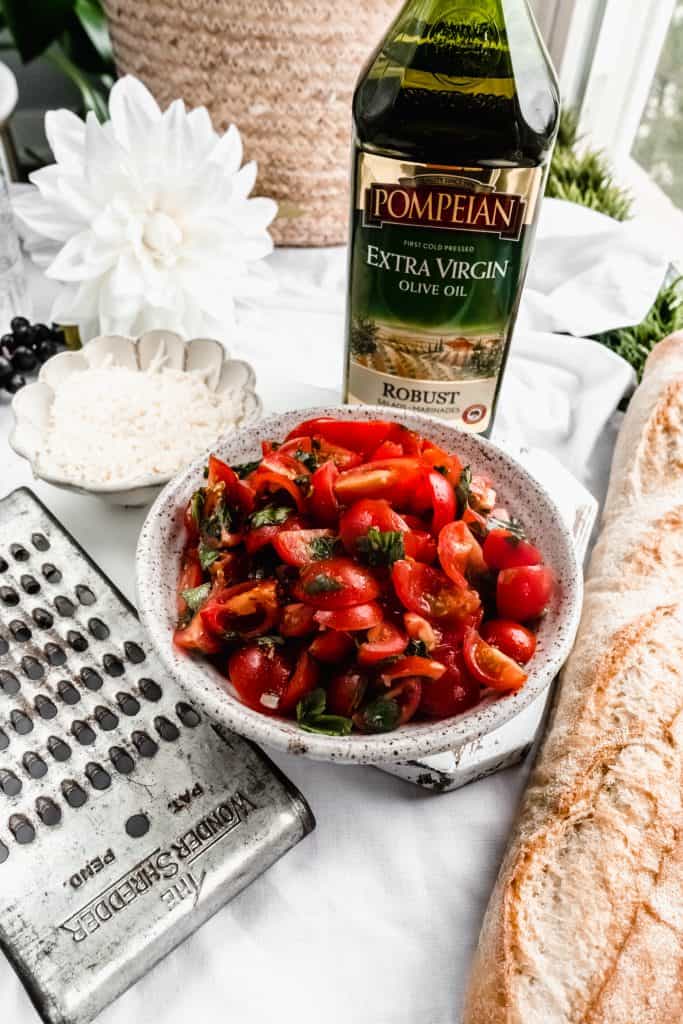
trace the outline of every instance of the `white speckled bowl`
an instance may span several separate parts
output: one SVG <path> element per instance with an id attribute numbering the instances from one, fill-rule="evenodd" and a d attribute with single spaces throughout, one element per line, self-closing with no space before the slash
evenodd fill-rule
<path id="1" fill-rule="evenodd" d="M 178 334 L 164 330 L 152 330 L 135 339 L 117 335 L 102 335 L 89 342 L 82 350 L 61 352 L 48 360 L 42 367 L 37 380 L 17 393 L 12 402 L 15 425 L 10 437 L 10 444 L 15 451 L 30 462 L 35 476 L 51 484 L 80 493 L 95 495 L 114 505 L 141 506 L 149 504 L 168 480 L 168 476 L 153 472 L 133 475 L 128 480 L 105 484 L 67 477 L 55 469 L 37 463 L 49 418 L 56 383 L 65 376 L 103 365 L 120 366 L 142 372 L 161 357 L 165 359 L 164 365 L 171 369 L 203 373 L 209 389 L 215 392 L 238 389 L 243 392 L 244 410 L 239 426 L 253 422 L 261 413 L 261 401 L 255 393 L 255 374 L 250 365 L 243 361 L 230 359 L 219 340 L 198 338 L 185 342 Z"/>
<path id="2" fill-rule="evenodd" d="M 152 641 L 169 671 L 208 712 L 231 729 L 264 745 L 316 759 L 344 762 L 375 763 L 409 760 L 453 748 L 497 729 L 533 702 L 549 685 L 571 650 L 578 624 L 582 599 L 582 576 L 571 537 L 551 497 L 513 458 L 488 441 L 461 432 L 446 423 L 427 416 L 373 407 L 335 407 L 274 415 L 217 443 L 215 452 L 228 462 L 239 463 L 259 457 L 261 439 L 280 439 L 299 422 L 313 415 L 332 415 L 347 419 L 376 418 L 393 419 L 427 436 L 447 450 L 457 452 L 465 464 L 492 476 L 502 503 L 524 523 L 531 540 L 540 547 L 559 581 L 554 600 L 540 627 L 537 651 L 529 666 L 529 680 L 518 694 L 486 698 L 478 706 L 456 717 L 442 721 L 410 723 L 389 734 L 332 737 L 313 735 L 300 730 L 294 722 L 263 715 L 241 704 L 230 683 L 205 661 L 181 652 L 171 643 L 176 614 L 176 588 L 180 554 L 184 543 L 183 512 L 192 492 L 203 483 L 203 460 L 199 460 L 175 478 L 158 497 L 142 529 L 137 550 L 137 583 L 140 614 Z"/>

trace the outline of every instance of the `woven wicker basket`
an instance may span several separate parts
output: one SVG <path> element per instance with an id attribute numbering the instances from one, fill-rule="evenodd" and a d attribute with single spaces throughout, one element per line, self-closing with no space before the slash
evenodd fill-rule
<path id="1" fill-rule="evenodd" d="M 278 244 L 309 245 L 337 244 L 345 241 L 348 212 L 349 148 L 352 91 L 359 71 L 399 6 L 396 0 L 150 0 L 104 0 L 119 70 L 136 75 L 149 87 L 162 106 L 181 96 L 189 107 L 207 105 L 217 130 L 225 130 L 233 121 L 242 133 L 247 158 L 259 161 L 258 191 L 279 200 L 281 213 L 272 231 Z"/>

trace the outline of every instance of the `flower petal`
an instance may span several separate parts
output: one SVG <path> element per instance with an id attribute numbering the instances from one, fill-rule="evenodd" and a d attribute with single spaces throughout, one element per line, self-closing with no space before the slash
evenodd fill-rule
<path id="1" fill-rule="evenodd" d="M 85 148 L 85 126 L 82 120 L 70 110 L 64 109 L 48 111 L 45 115 L 45 133 L 51 150 L 57 163 L 61 164 L 63 168 L 75 171 L 82 171 Z"/>

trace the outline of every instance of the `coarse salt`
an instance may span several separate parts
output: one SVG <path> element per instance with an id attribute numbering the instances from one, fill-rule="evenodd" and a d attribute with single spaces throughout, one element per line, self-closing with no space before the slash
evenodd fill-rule
<path id="1" fill-rule="evenodd" d="M 87 486 L 125 484 L 148 476 L 167 480 L 195 456 L 211 446 L 220 435 L 230 428 L 238 426 L 244 415 L 244 397 L 241 388 L 215 393 L 209 389 L 201 371 L 185 372 L 153 365 L 145 372 L 114 365 L 104 365 L 68 375 L 56 382 L 48 427 L 37 461 L 37 471 Z"/>

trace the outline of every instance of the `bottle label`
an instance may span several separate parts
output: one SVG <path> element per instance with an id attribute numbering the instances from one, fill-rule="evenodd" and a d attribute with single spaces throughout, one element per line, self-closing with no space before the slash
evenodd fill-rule
<path id="1" fill-rule="evenodd" d="M 528 260 L 532 226 L 544 178 L 544 167 L 492 169 L 422 165 L 361 152 L 357 154 L 355 204 L 352 243 L 346 402 L 402 407 L 455 420 L 463 429 L 482 433 L 489 426 Z"/>

